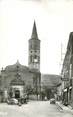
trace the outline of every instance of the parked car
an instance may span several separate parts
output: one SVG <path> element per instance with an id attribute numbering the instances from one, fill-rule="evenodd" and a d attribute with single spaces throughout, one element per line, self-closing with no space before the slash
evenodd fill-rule
<path id="1" fill-rule="evenodd" d="M 13 105 L 13 104 L 17 105 L 18 104 L 18 100 L 14 98 L 9 98 L 11 99 L 7 99 L 7 104 L 9 104 Z"/>
<path id="2" fill-rule="evenodd" d="M 50 104 L 55 104 L 56 102 L 57 101 L 53 98 L 50 99 Z"/>
<path id="3" fill-rule="evenodd" d="M 27 99 L 25 98 L 20 98 L 19 97 L 18 102 L 22 104 L 27 103 Z"/>

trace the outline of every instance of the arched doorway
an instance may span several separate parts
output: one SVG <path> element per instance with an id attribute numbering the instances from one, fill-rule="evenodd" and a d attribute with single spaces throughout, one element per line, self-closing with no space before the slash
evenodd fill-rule
<path id="1" fill-rule="evenodd" d="M 20 98 L 20 91 L 19 90 L 15 90 L 15 98 Z"/>

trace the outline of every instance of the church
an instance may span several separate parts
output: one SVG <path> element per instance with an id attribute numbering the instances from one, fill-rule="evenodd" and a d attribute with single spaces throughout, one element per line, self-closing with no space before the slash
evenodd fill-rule
<path id="1" fill-rule="evenodd" d="M 28 42 L 29 46 L 28 51 L 29 52 L 28 55 L 29 53 L 28 58 L 28 66 L 21 65 L 19 61 L 17 59 L 17 62 L 15 64 L 6 66 L 5 68 L 2 68 L 0 76 L 0 101 L 4 101 L 2 102 L 7 101 L 5 100 L 9 97 L 12 97 L 17 99 L 21 97 L 25 97 L 23 96 L 27 93 L 29 95 L 38 95 L 40 94 L 41 86 L 41 80 L 40 65 L 40 41 L 38 37 L 36 26 L 35 20 L 34 23 L 32 31 L 31 37 Z"/>
<path id="2" fill-rule="evenodd" d="M 29 99 L 35 100 L 40 99 L 44 100 L 43 99 L 46 95 L 48 100 L 49 98 L 50 100 L 52 93 L 53 90 L 53 96 L 56 89 L 57 91 L 57 87 L 60 83 L 61 85 L 61 79 L 59 75 L 45 74 L 41 74 L 40 69 L 40 42 L 41 42 L 38 37 L 36 25 L 35 21 L 34 21 L 31 37 L 28 41 L 28 66 L 22 65 L 20 63 L 17 59 L 17 62 L 15 64 L 6 66 L 5 68 L 2 68 L 0 75 L 0 102 L 4 102 L 8 99 L 6 98 L 12 98 L 12 97 L 17 99 L 22 97 L 23 99 L 27 93 L 27 96 L 28 94 Z"/>

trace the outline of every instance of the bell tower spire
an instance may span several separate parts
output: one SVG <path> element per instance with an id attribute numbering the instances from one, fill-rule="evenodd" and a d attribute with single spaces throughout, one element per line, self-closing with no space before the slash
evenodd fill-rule
<path id="1" fill-rule="evenodd" d="M 29 68 L 31 69 L 35 69 L 39 71 L 40 71 L 40 40 L 38 38 L 37 30 L 35 20 L 34 22 L 32 32 L 31 39 L 29 39 L 29 48 L 28 52 L 29 50 L 28 64 Z"/>
<path id="2" fill-rule="evenodd" d="M 36 26 L 35 19 L 34 22 L 32 33 L 31 38 L 34 39 L 38 39 L 37 31 Z"/>

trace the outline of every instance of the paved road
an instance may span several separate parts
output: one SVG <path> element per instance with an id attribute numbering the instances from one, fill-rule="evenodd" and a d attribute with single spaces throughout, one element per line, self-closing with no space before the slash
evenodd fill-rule
<path id="1" fill-rule="evenodd" d="M 49 103 L 49 101 L 35 101 L 37 102 L 34 101 L 32 102 L 28 102 L 28 104 L 25 104 L 21 106 L 15 105 L 0 104 L 0 117 L 73 117 L 73 115 L 70 113 L 65 112 L 61 111 L 59 111 L 59 108 L 55 105 Z"/>

